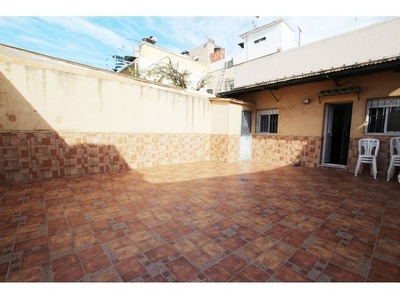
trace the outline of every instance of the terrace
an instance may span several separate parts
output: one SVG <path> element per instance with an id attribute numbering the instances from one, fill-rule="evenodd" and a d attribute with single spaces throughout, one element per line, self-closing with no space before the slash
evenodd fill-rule
<path id="1" fill-rule="evenodd" d="M 388 182 L 381 176 L 375 180 L 368 173 L 354 177 L 353 173 L 312 168 L 288 166 L 273 166 L 264 162 L 248 161 L 225 163 L 207 161 L 123 171 L 0 184 L 0 281 L 5 282 L 399 282 L 400 216 L 399 183 L 394 179 Z"/>

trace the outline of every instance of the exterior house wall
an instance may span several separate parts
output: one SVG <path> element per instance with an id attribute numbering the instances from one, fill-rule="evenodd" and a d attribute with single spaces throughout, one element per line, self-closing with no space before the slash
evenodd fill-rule
<path id="1" fill-rule="evenodd" d="M 225 99 L 215 98 L 210 100 L 212 100 L 211 119 L 213 120 L 211 124 L 211 160 L 225 162 L 234 162 L 239 160 L 240 150 L 241 120 L 243 110 L 248 109 L 249 105 L 245 103 L 232 101 L 231 99 Z"/>
<path id="2" fill-rule="evenodd" d="M 279 79 L 289 80 L 298 76 L 304 76 L 304 74 L 314 75 L 323 70 L 329 70 L 334 71 L 346 66 L 350 66 L 391 57 L 397 57 L 399 53 L 400 43 L 400 18 L 399 18 L 376 25 L 362 28 L 357 30 L 320 41 L 273 54 L 264 56 L 235 66 L 235 87 L 241 87 L 250 86 L 255 84 L 273 82 Z M 372 35 L 374 39 L 372 44 L 371 41 Z"/>
<path id="3" fill-rule="evenodd" d="M 237 56 L 234 62 L 235 65 L 244 62 L 258 58 L 267 55 L 291 48 L 296 46 L 294 31 L 281 19 L 276 21 L 254 29 L 239 36 L 244 40 L 244 49 L 242 57 Z M 255 43 L 255 41 L 265 37 L 265 40 Z"/>
<path id="4" fill-rule="evenodd" d="M 323 90 L 334 89 L 338 87 L 330 80 L 282 88 L 278 90 L 272 90 L 273 96 L 269 90 L 242 95 L 241 99 L 248 102 L 255 103 L 255 107 L 253 115 L 253 159 L 266 161 L 277 164 L 292 164 L 296 159 L 300 159 L 303 166 L 316 167 L 320 166 L 324 133 L 325 112 L 326 104 L 351 103 L 352 107 L 350 142 L 347 166 L 347 171 L 354 172 L 358 155 L 358 140 L 363 137 L 376 137 L 382 142 L 378 156 L 378 172 L 379 176 L 385 176 L 389 162 L 389 138 L 394 135 L 366 134 L 364 132 L 367 100 L 381 97 L 400 96 L 400 83 L 398 74 L 390 71 L 339 79 L 341 86 L 359 86 L 361 91 L 359 95 L 353 94 L 330 96 L 318 98 L 318 93 Z M 256 122 L 256 110 L 273 108 L 279 109 L 278 134 L 255 134 Z M 309 104 L 301 103 L 304 98 L 311 99 Z"/>
<path id="5" fill-rule="evenodd" d="M 111 73 L 67 64 L 63 61 L 46 58 L 15 50 L 11 51 L 5 47 L 1 53 L 9 55 L 0 55 L 0 130 L 0 152 L 2 156 L 0 163 L 0 182 L 27 180 L 105 172 L 215 159 L 222 161 L 237 161 L 237 131 L 234 136 L 231 128 L 237 119 L 220 120 L 219 116 L 212 114 L 212 103 L 207 94 L 187 91 Z M 219 131 L 210 125 L 226 120 L 226 129 Z"/>
<path id="6" fill-rule="evenodd" d="M 210 54 L 213 53 L 216 46 L 214 40 L 210 39 L 208 39 L 208 41 L 204 44 L 197 47 L 189 51 L 190 54 L 189 54 L 192 60 L 196 60 L 204 65 L 208 66 L 210 63 Z"/>

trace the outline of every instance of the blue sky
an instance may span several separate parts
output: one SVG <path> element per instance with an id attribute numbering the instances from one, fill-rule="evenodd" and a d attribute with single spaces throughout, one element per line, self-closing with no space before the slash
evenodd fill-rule
<path id="1" fill-rule="evenodd" d="M 196 10 L 190 2 L 168 1 L 168 6 L 163 6 L 166 2 L 153 1 L 149 4 L 155 7 L 129 8 L 133 2 L 118 2 L 113 8 L 111 3 L 104 5 L 84 5 L 74 0 L 67 1 L 69 9 L 62 7 L 55 1 L 40 1 L 49 3 L 44 10 L 28 1 L 22 5 L 21 0 L 13 0 L 14 5 L 0 17 L 0 43 L 96 67 L 111 69 L 114 65 L 111 55 L 133 55 L 133 49 L 138 49 L 141 39 L 152 35 L 158 37 L 156 46 L 175 53 L 180 53 L 185 50 L 190 50 L 206 42 L 209 37 L 226 50 L 227 56 L 233 56 L 241 50 L 237 43 L 243 42 L 239 35 L 252 29 L 255 22 L 259 27 L 282 17 L 297 33 L 300 26 L 302 32 L 300 38 L 302 45 L 393 18 L 397 11 L 390 10 L 391 15 L 373 10 L 377 15 L 356 10 L 353 16 L 350 9 L 347 15 L 329 15 L 327 10 L 323 17 L 317 10 L 310 14 L 296 8 L 295 2 L 281 2 L 281 7 L 266 10 L 262 17 L 262 10 L 250 11 L 243 11 L 232 9 L 231 13 L 239 13 L 234 16 L 222 7 L 213 9 L 214 15 L 206 15 L 204 9 L 213 5 L 213 1 L 192 2 L 202 4 L 203 10 Z M 340 8 L 340 1 L 334 3 Z M 254 17 L 259 13 L 259 18 Z M 176 13 L 177 7 L 180 13 Z"/>

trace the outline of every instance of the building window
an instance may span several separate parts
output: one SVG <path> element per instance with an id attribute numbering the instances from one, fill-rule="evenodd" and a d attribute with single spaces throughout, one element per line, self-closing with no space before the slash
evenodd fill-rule
<path id="1" fill-rule="evenodd" d="M 234 88 L 234 80 L 232 79 L 227 79 L 226 82 L 226 91 L 232 91 Z"/>
<path id="2" fill-rule="evenodd" d="M 258 43 L 266 40 L 266 37 L 262 37 L 262 38 L 255 40 L 254 41 L 255 45 L 256 44 Z"/>
<path id="3" fill-rule="evenodd" d="M 242 110 L 242 116 L 241 131 L 241 135 L 250 135 L 251 133 L 251 127 L 252 115 L 252 111 L 248 111 L 244 110 L 243 112 Z"/>
<path id="4" fill-rule="evenodd" d="M 390 98 L 385 98 L 370 100 L 369 99 L 367 103 L 366 122 L 367 124 L 366 129 L 366 133 L 393 133 L 400 132 L 400 97 L 394 97 Z"/>
<path id="5" fill-rule="evenodd" d="M 277 133 L 278 121 L 278 109 L 268 109 L 266 110 L 261 110 L 257 111 L 257 133 Z"/>

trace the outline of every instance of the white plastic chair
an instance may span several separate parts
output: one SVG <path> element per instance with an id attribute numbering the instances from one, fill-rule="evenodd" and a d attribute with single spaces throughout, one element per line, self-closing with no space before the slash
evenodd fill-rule
<path id="1" fill-rule="evenodd" d="M 390 139 L 390 162 L 389 167 L 387 173 L 387 181 L 388 181 L 393 177 L 396 166 L 400 166 L 400 137 L 394 137 Z M 399 175 L 400 177 L 400 172 Z"/>
<path id="2" fill-rule="evenodd" d="M 355 172 L 355 176 L 357 176 L 359 172 L 363 171 L 362 170 L 363 164 L 372 164 L 371 169 L 371 175 L 373 175 L 375 180 L 376 179 L 377 173 L 377 165 L 376 158 L 379 150 L 380 144 L 379 140 L 378 139 L 370 138 L 363 138 L 358 141 L 358 154 L 359 152 L 357 164 Z"/>

